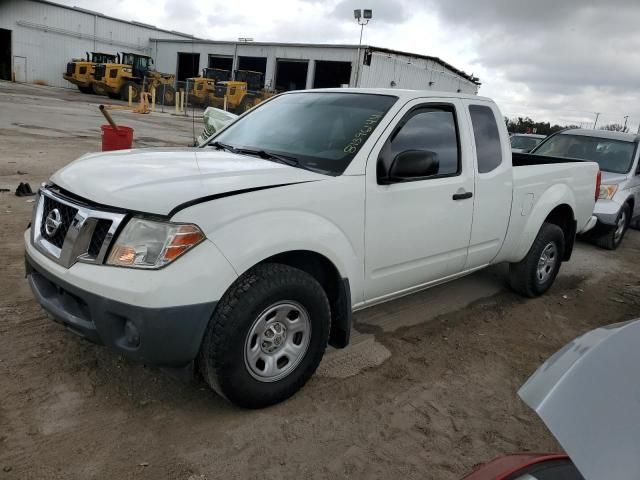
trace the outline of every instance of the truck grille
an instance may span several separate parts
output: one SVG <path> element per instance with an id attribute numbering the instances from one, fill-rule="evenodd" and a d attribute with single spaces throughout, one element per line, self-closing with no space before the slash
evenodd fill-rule
<path id="1" fill-rule="evenodd" d="M 71 224 L 76 215 L 78 210 L 67 205 L 58 202 L 49 197 L 43 197 L 43 208 L 42 219 L 40 230 L 41 236 L 58 248 L 62 248 L 66 235 Z M 60 218 L 61 223 L 51 235 L 46 232 L 46 220 L 53 210 L 57 211 Z"/>
<path id="2" fill-rule="evenodd" d="M 95 67 L 94 74 L 94 79 L 100 81 L 104 77 L 106 68 L 105 64 L 97 64 Z"/>
<path id="3" fill-rule="evenodd" d="M 215 87 L 215 96 L 221 98 L 223 98 L 225 96 L 226 92 L 226 84 L 222 84 L 218 83 Z"/>
<path id="4" fill-rule="evenodd" d="M 93 207 L 45 187 L 40 190 L 37 204 L 33 212 L 31 239 L 33 245 L 40 251 L 58 263 L 68 268 L 77 262 L 92 263 L 103 263 L 117 229 L 126 216 L 125 212 L 107 211 Z"/>
<path id="5" fill-rule="evenodd" d="M 66 73 L 69 75 L 73 75 L 75 71 L 75 63 L 71 62 L 70 62 L 68 63 L 67 64 L 67 68 Z"/>

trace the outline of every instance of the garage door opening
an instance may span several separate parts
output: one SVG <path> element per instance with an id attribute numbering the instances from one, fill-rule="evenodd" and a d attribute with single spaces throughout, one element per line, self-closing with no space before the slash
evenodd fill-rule
<path id="1" fill-rule="evenodd" d="M 233 56 L 225 56 L 211 55 L 211 53 L 208 57 L 208 67 L 217 69 L 226 70 L 231 72 L 233 67 Z"/>
<path id="2" fill-rule="evenodd" d="M 11 80 L 11 30 L 0 29 L 0 80 Z"/>
<path id="3" fill-rule="evenodd" d="M 191 78 L 199 76 L 199 61 L 200 53 L 186 53 L 178 52 L 178 62 L 177 81 L 185 81 L 187 78 Z"/>
<path id="4" fill-rule="evenodd" d="M 308 61 L 284 60 L 278 59 L 276 65 L 276 90 L 279 91 L 300 90 L 306 88 L 306 83 L 308 67 Z"/>
<path id="5" fill-rule="evenodd" d="M 330 88 L 339 87 L 344 84 L 348 85 L 350 83 L 351 71 L 351 62 L 327 61 L 316 61 L 315 76 L 313 86 L 315 88 Z"/>
<path id="6" fill-rule="evenodd" d="M 264 85 L 264 76 L 266 72 L 267 57 L 258 57 L 238 56 L 238 70 L 245 70 L 259 72 L 263 74 L 263 83 L 260 87 L 262 88 Z"/>

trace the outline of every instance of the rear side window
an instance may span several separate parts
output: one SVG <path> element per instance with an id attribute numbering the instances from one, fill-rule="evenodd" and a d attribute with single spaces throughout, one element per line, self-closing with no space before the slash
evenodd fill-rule
<path id="1" fill-rule="evenodd" d="M 455 114 L 453 107 L 445 106 L 421 107 L 409 113 L 401 122 L 383 149 L 382 157 L 389 165 L 385 165 L 388 171 L 391 162 L 398 154 L 408 150 L 422 150 L 430 152 L 438 165 L 436 177 L 455 175 L 460 172 L 460 166 L 458 142 Z"/>
<path id="2" fill-rule="evenodd" d="M 494 113 L 490 107 L 478 105 L 470 105 L 469 109 L 471 117 L 477 154 L 478 170 L 479 173 L 486 173 L 490 172 L 499 166 L 502 162 L 502 150 L 498 128 Z"/>

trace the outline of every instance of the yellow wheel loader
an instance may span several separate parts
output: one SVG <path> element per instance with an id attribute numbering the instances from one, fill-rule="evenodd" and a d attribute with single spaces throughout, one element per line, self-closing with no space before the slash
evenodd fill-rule
<path id="1" fill-rule="evenodd" d="M 86 59 L 73 59 L 67 63 L 66 71 L 62 74 L 64 79 L 76 85 L 82 93 L 92 93 L 93 89 L 92 86 L 95 80 L 94 75 L 96 65 L 104 63 L 115 63 L 117 56 L 115 55 L 97 52 L 91 52 L 91 55 L 86 51 Z"/>
<path id="2" fill-rule="evenodd" d="M 212 106 L 218 108 L 224 108 L 226 98 L 226 109 L 237 114 L 241 114 L 275 94 L 263 88 L 263 74 L 260 72 L 237 70 L 235 80 L 228 79 L 230 72 L 217 69 L 203 69 L 203 76 L 189 79 L 190 84 L 189 93 L 189 99 L 203 106 Z"/>
<path id="3" fill-rule="evenodd" d="M 151 57 L 134 53 L 122 52 L 121 63 L 109 63 L 96 66 L 94 75 L 95 79 L 96 90 L 104 91 L 110 98 L 119 98 L 123 100 L 128 100 L 130 87 L 132 94 L 132 102 L 138 103 L 143 91 L 150 92 L 153 86 L 156 90 L 156 102 L 169 106 L 175 105 L 175 76 L 158 72 L 152 67 L 153 61 Z"/>

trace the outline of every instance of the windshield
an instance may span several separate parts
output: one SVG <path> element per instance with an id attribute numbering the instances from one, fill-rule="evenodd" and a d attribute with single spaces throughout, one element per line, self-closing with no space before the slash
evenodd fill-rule
<path id="1" fill-rule="evenodd" d="M 518 135 L 513 135 L 510 140 L 511 142 L 511 147 L 515 149 L 521 149 L 527 151 L 529 151 L 536 147 L 543 139 L 541 138 L 530 137 Z"/>
<path id="2" fill-rule="evenodd" d="M 319 92 L 281 95 L 266 103 L 232 125 L 215 138 L 216 142 L 238 149 L 260 150 L 292 158 L 297 162 L 297 166 L 332 175 L 340 175 L 346 168 L 389 109 L 398 99 L 394 96 L 351 93 L 336 93 Z"/>
<path id="3" fill-rule="evenodd" d="M 553 137 L 539 147 L 534 153 L 538 155 L 565 157 L 597 162 L 603 171 L 615 173 L 628 173 L 631 168 L 636 144 L 631 142 L 580 135 L 561 134 Z"/>

